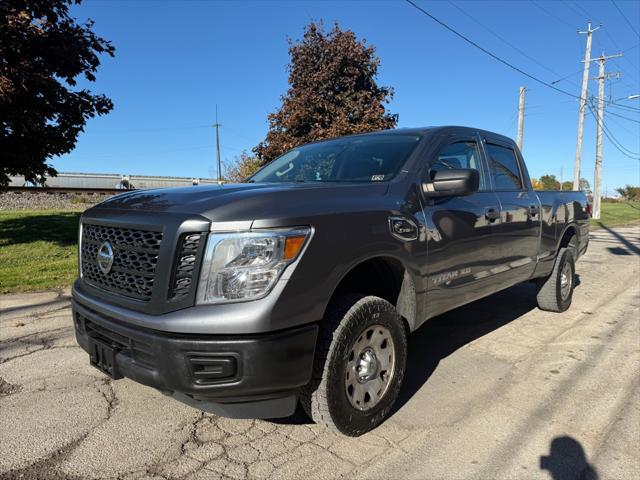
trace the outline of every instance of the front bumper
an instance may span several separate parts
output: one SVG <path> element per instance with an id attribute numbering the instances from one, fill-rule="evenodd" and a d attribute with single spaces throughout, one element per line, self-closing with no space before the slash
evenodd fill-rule
<path id="1" fill-rule="evenodd" d="M 124 376 L 142 384 L 153 387 L 199 409 L 231 417 L 272 418 L 292 415 L 296 407 L 298 389 L 310 381 L 318 326 L 314 324 L 276 332 L 252 335 L 218 335 L 170 333 L 140 327 L 98 312 L 83 304 L 74 296 L 72 303 L 76 337 L 79 345 L 89 353 L 91 342 L 97 341 L 112 347 L 115 353 L 114 360 L 117 370 Z"/>

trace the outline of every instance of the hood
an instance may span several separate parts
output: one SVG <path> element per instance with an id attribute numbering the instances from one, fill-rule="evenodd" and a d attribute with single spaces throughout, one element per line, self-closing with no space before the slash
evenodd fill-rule
<path id="1" fill-rule="evenodd" d="M 242 221 L 263 218 L 299 217 L 317 214 L 356 211 L 367 205 L 371 206 L 371 198 L 382 197 L 388 189 L 388 183 L 303 183 L 297 184 L 257 183 L 255 184 L 236 184 L 214 185 L 133 191 L 117 195 L 93 207 L 92 211 L 104 209 L 143 212 L 154 212 L 196 214 L 216 222 Z"/>

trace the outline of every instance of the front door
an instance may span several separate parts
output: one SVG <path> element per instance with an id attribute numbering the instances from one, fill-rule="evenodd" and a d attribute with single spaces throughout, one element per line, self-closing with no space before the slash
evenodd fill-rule
<path id="1" fill-rule="evenodd" d="M 433 316 L 491 293 L 490 273 L 500 261 L 502 253 L 496 241 L 496 233 L 501 221 L 500 204 L 488 181 L 488 171 L 480 153 L 479 138 L 475 137 L 464 138 L 448 138 L 427 161 L 423 175 L 423 182 L 429 182 L 437 171 L 449 168 L 473 168 L 478 170 L 480 175 L 480 187 L 478 192 L 467 196 L 440 198 L 424 198 L 424 209 L 427 232 L 427 257 L 423 270 L 427 283 L 427 308 L 429 317 Z"/>
<path id="2" fill-rule="evenodd" d="M 486 158 L 493 185 L 500 204 L 501 214 L 501 224 L 498 230 L 499 243 L 502 253 L 502 258 L 500 268 L 504 273 L 501 277 L 501 283 L 507 285 L 517 283 L 528 279 L 532 274 L 536 266 L 539 244 L 540 222 L 540 206 L 535 192 L 529 190 L 524 167 L 520 162 L 517 154 L 512 145 L 488 138 L 484 142 Z"/>

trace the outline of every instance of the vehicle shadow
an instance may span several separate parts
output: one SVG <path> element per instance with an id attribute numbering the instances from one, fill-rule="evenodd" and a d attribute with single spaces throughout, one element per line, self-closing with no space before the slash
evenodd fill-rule
<path id="1" fill-rule="evenodd" d="M 520 284 L 433 318 L 429 320 L 409 336 L 409 350 L 404 383 L 394 407 L 392 414 L 398 411 L 418 392 L 431 376 L 441 361 L 465 345 L 483 336 L 500 328 L 536 308 L 536 288 L 533 282 Z M 579 285 L 579 277 L 576 276 L 575 286 Z"/>
<path id="2" fill-rule="evenodd" d="M 598 480 L 599 476 L 595 467 L 588 463 L 584 449 L 578 441 L 569 436 L 561 436 L 553 439 L 550 445 L 550 450 L 549 455 L 540 457 L 540 470 L 547 470 L 553 480 Z"/>
<path id="3" fill-rule="evenodd" d="M 67 305 L 69 302 L 69 297 L 65 296 L 58 296 L 56 298 L 37 303 L 28 304 L 15 306 L 14 307 L 0 308 L 0 315 L 7 315 L 10 313 L 22 312 L 57 305 Z"/>
<path id="4" fill-rule="evenodd" d="M 620 242 L 626 248 L 620 247 L 608 247 L 608 250 L 612 253 L 618 255 L 629 255 L 633 254 L 640 255 L 640 248 L 635 244 L 623 235 L 613 229 L 606 226 L 601 222 L 599 222 L 599 226 L 608 232 Z"/>

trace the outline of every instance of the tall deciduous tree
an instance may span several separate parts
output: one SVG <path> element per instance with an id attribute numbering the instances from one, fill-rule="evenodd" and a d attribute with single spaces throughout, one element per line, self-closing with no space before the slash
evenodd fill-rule
<path id="1" fill-rule="evenodd" d="M 350 134 L 393 128 L 397 124 L 398 115 L 387 112 L 385 106 L 393 97 L 393 88 L 379 86 L 376 81 L 380 60 L 375 53 L 375 48 L 362 40 L 358 40 L 351 30 L 341 30 L 337 23 L 329 32 L 325 32 L 322 23 L 311 22 L 305 29 L 302 40 L 296 43 L 289 40 L 290 63 L 288 67 L 290 88 L 282 98 L 282 105 L 278 111 L 269 115 L 269 130 L 264 141 L 253 149 L 262 163 L 267 163 L 286 151 L 303 143 Z"/>
<path id="2" fill-rule="evenodd" d="M 10 175 L 24 175 L 27 181 L 40 183 L 45 176 L 56 175 L 56 170 L 46 162 L 52 157 L 71 152 L 88 118 L 108 113 L 113 107 L 112 102 L 103 95 L 96 95 L 85 89 L 73 89 L 79 76 L 94 82 L 101 54 L 114 55 L 114 48 L 111 43 L 92 32 L 93 22 L 89 20 L 81 24 L 69 15 L 69 6 L 81 0 L 1 0 L 0 5 L 0 186 L 7 185 Z"/>

